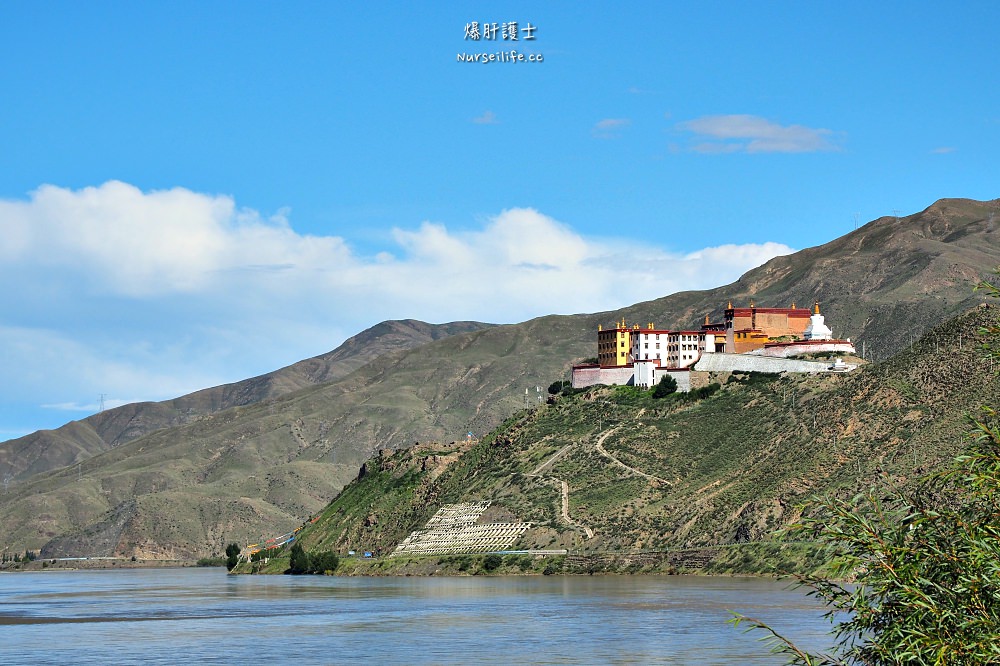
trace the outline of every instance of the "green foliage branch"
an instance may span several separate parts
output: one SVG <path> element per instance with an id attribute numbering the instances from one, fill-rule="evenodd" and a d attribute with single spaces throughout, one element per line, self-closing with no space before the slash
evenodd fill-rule
<path id="1" fill-rule="evenodd" d="M 846 501 L 826 497 L 813 501 L 803 519 L 788 530 L 793 536 L 816 539 L 825 544 L 836 565 L 832 577 L 804 576 L 798 582 L 829 608 L 826 616 L 835 624 L 833 652 L 818 655 L 804 651 L 764 622 L 735 613 L 732 624 L 762 630 L 773 652 L 786 656 L 788 665 L 852 665 L 927 664 L 957 666 L 1000 663 L 1000 416 L 995 408 L 986 406 L 973 418 L 969 447 L 945 471 L 925 477 L 913 491 L 867 492 Z M 1000 296 L 1000 287 L 985 281 L 976 287 L 994 297 Z M 992 326 L 983 331 L 995 342 L 1000 336 L 1000 327 Z M 996 358 L 1000 353 L 995 345 L 986 350 Z"/>

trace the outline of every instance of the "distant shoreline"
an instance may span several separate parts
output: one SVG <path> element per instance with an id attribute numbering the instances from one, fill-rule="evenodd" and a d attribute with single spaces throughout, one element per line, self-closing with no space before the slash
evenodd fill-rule
<path id="1" fill-rule="evenodd" d="M 44 559 L 40 558 L 29 562 L 7 562 L 0 565 L 0 573 L 13 573 L 82 570 L 111 570 L 149 568 L 178 568 L 199 566 L 197 560 L 179 559 L 171 559 L 163 560 L 99 557 L 91 558 L 52 558 Z"/>

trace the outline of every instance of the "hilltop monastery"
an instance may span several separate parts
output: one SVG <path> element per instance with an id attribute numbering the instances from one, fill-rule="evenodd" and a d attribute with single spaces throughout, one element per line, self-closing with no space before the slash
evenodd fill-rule
<path id="1" fill-rule="evenodd" d="M 676 378 L 680 391 L 692 388 L 692 371 L 828 372 L 853 370 L 856 366 L 845 364 L 839 359 L 834 363 L 799 360 L 791 357 L 822 352 L 856 354 L 850 339 L 834 339 L 817 302 L 811 311 L 807 308 L 765 308 L 757 307 L 752 300 L 749 307 L 737 308 L 730 302 L 724 312 L 724 321 L 714 322 L 706 315 L 704 323 L 699 330 L 660 330 L 650 323 L 644 329 L 637 324 L 629 326 L 623 318 L 610 329 L 598 328 L 598 363 L 574 366 L 572 380 L 574 388 L 603 384 L 626 384 L 647 387 L 654 385 L 667 373 Z"/>

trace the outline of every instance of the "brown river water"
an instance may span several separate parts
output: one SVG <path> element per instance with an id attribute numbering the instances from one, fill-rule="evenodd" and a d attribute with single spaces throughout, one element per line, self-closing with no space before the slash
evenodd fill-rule
<path id="1" fill-rule="evenodd" d="M 764 620 L 807 649 L 827 648 L 829 624 L 816 602 L 778 580 L 746 578 L 663 576 L 352 578 L 305 576 L 229 576 L 221 569 L 137 569 L 110 571 L 69 571 L 0 574 L 0 662 L 15 664 L 176 664 L 180 663 L 259 664 L 294 661 L 303 664 L 783 664 L 784 658 L 770 654 L 766 645 L 726 623 L 731 609 Z"/>

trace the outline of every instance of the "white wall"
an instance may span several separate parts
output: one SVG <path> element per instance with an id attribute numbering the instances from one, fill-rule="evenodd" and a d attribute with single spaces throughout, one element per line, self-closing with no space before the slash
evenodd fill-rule
<path id="1" fill-rule="evenodd" d="M 809 373 L 820 372 L 829 372 L 832 361 L 819 362 L 815 361 L 807 361 L 739 354 L 718 353 L 704 355 L 693 368 L 700 371 L 729 372 L 737 371 L 742 372 L 805 372 Z M 847 366 L 853 370 L 857 365 Z"/>

